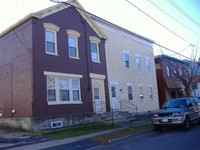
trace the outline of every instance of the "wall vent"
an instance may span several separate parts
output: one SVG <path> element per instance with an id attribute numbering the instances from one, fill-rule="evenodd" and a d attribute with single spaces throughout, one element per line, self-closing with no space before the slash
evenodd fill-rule
<path id="1" fill-rule="evenodd" d="M 63 122 L 61 121 L 57 121 L 55 122 L 51 122 L 51 128 L 59 128 L 63 127 Z"/>

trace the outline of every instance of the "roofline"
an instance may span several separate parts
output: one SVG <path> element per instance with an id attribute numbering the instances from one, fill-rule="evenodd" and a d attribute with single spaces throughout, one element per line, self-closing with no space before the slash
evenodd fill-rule
<path id="1" fill-rule="evenodd" d="M 100 22 L 112 27 L 119 30 L 124 32 L 130 35 L 138 37 L 147 41 L 151 43 L 155 43 L 155 41 L 151 39 L 148 38 L 136 33 L 126 29 L 122 27 L 108 21 L 95 15 L 92 14 L 90 15 L 92 19 L 98 22 Z"/>
<path id="2" fill-rule="evenodd" d="M 174 61 L 179 62 L 186 64 L 188 64 L 183 60 L 181 60 L 167 55 L 162 54 L 164 55 L 158 55 L 154 57 L 155 59 L 164 58 L 169 59 Z"/>
<path id="3" fill-rule="evenodd" d="M 0 37 L 4 36 L 6 34 L 12 30 L 26 21 L 33 17 L 39 19 L 45 17 L 61 10 L 65 9 L 69 7 L 74 6 L 75 8 L 83 17 L 94 30 L 98 35 L 100 38 L 107 39 L 107 37 L 106 35 L 97 24 L 93 21 L 89 14 L 87 14 L 85 10 L 80 3 L 76 0 L 69 0 L 65 3 L 67 4 L 60 4 L 60 3 L 49 7 L 41 10 L 34 13 L 32 13 L 26 16 L 15 23 L 2 32 L 0 33 Z"/>
<path id="4" fill-rule="evenodd" d="M 26 16 L 19 20 L 17 22 L 10 26 L 0 33 L 0 39 L 2 37 L 9 32 L 18 26 L 30 19 L 34 17 L 35 18 L 39 18 L 35 15 L 33 14 L 35 13 L 33 13 L 26 15 Z"/>

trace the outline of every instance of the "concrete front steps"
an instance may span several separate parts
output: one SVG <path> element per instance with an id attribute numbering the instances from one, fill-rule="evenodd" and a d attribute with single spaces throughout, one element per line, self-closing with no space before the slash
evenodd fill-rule
<path id="1" fill-rule="evenodd" d="M 140 114 L 125 112 L 119 111 L 116 111 L 112 112 L 108 112 L 101 114 L 101 119 L 104 123 L 109 124 L 114 124 L 123 126 L 123 125 L 127 126 L 125 125 L 134 125 L 144 123 L 151 122 L 151 115 L 148 113 L 138 113 Z"/>
<path id="2" fill-rule="evenodd" d="M 101 114 L 102 121 L 107 124 L 116 124 L 118 125 L 127 124 L 131 122 L 135 122 L 133 121 L 137 119 L 137 116 L 138 115 L 127 112 L 115 111 L 113 112 L 108 112 Z"/>

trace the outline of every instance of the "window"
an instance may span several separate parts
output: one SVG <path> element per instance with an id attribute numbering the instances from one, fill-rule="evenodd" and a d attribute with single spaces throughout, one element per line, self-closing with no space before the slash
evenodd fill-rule
<path id="1" fill-rule="evenodd" d="M 129 53 L 128 52 L 124 52 L 124 63 L 126 68 L 129 68 L 130 67 L 129 62 Z"/>
<path id="2" fill-rule="evenodd" d="M 183 69 L 181 68 L 179 68 L 179 71 L 180 75 L 183 75 Z"/>
<path id="3" fill-rule="evenodd" d="M 177 67 L 175 65 L 174 70 L 174 78 L 177 79 L 178 77 L 177 71 Z"/>
<path id="4" fill-rule="evenodd" d="M 167 77 L 171 77 L 170 66 L 168 64 L 166 67 Z"/>
<path id="5" fill-rule="evenodd" d="M 96 38 L 97 37 L 90 36 L 89 39 L 90 37 L 90 42 L 91 56 L 91 60 L 94 62 L 100 62 L 99 47 L 100 39 Z"/>
<path id="6" fill-rule="evenodd" d="M 53 24 L 49 23 L 44 23 L 43 26 L 44 24 L 45 32 L 45 51 L 48 55 L 49 54 L 57 55 L 57 32 L 59 31 L 59 27 Z"/>
<path id="7" fill-rule="evenodd" d="M 152 86 L 149 86 L 149 95 L 150 99 L 153 99 L 153 90 Z"/>
<path id="8" fill-rule="evenodd" d="M 141 99 L 144 98 L 143 91 L 143 87 L 141 86 L 139 86 L 139 96 Z"/>
<path id="9" fill-rule="evenodd" d="M 69 101 L 70 100 L 70 96 L 69 93 L 70 95 L 69 90 L 69 80 L 68 79 L 60 78 L 59 81 L 59 89 L 60 97 L 60 101 Z"/>
<path id="10" fill-rule="evenodd" d="M 69 57 L 72 58 L 79 58 L 78 43 L 78 38 L 80 37 L 80 33 L 76 32 L 78 31 L 71 30 L 67 30 L 68 38 L 68 49 Z"/>
<path id="11" fill-rule="evenodd" d="M 133 97 L 132 86 L 130 85 L 127 86 L 128 92 L 128 100 L 133 100 Z"/>
<path id="12" fill-rule="evenodd" d="M 80 78 L 74 78 L 73 75 L 70 77 L 59 76 L 49 75 L 48 71 L 47 73 L 47 98 L 48 104 L 60 104 L 77 103 L 81 103 L 80 86 Z M 80 77 L 82 76 L 80 75 L 76 75 Z"/>
<path id="13" fill-rule="evenodd" d="M 47 80 L 47 86 L 48 100 L 49 102 L 54 101 L 56 101 L 56 91 L 55 82 L 55 78 L 51 77 L 48 77 Z"/>
<path id="14" fill-rule="evenodd" d="M 135 56 L 136 60 L 136 68 L 139 70 L 141 70 L 141 59 L 139 55 L 137 55 Z"/>
<path id="15" fill-rule="evenodd" d="M 72 79 L 72 91 L 73 101 L 79 101 L 80 100 L 79 95 L 80 95 L 79 88 L 79 81 L 76 79 Z"/>
<path id="16" fill-rule="evenodd" d="M 151 67 L 150 66 L 150 58 L 146 57 L 145 61 L 146 63 L 146 71 L 149 72 L 150 72 Z"/>

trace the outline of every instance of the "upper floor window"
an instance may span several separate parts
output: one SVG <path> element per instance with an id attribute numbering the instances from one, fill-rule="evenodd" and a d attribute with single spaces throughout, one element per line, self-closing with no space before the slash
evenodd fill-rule
<path id="1" fill-rule="evenodd" d="M 177 67 L 175 65 L 174 70 L 174 78 L 177 79 L 178 77 L 177 71 Z"/>
<path id="2" fill-rule="evenodd" d="M 179 74 L 182 75 L 183 75 L 183 69 L 181 68 L 179 68 Z"/>
<path id="3" fill-rule="evenodd" d="M 139 55 L 135 55 L 136 63 L 136 68 L 139 70 L 141 70 L 141 57 Z"/>
<path id="4" fill-rule="evenodd" d="M 150 72 L 151 67 L 150 64 L 150 58 L 148 57 L 147 56 L 145 60 L 146 64 L 146 68 L 147 72 Z"/>
<path id="5" fill-rule="evenodd" d="M 80 37 L 80 33 L 76 32 L 78 31 L 71 30 L 67 30 L 68 38 L 68 49 L 69 57 L 72 58 L 77 58 L 78 60 L 79 56 L 78 43 L 78 38 Z"/>
<path id="6" fill-rule="evenodd" d="M 126 68 L 129 68 L 130 67 L 129 58 L 129 53 L 128 52 L 124 52 L 124 63 Z"/>
<path id="7" fill-rule="evenodd" d="M 91 36 L 88 38 L 90 38 L 90 42 L 91 56 L 91 60 L 94 62 L 100 62 L 99 46 L 100 41 L 101 40 L 95 37 Z"/>
<path id="8" fill-rule="evenodd" d="M 166 69 L 167 77 L 171 77 L 170 66 L 168 65 L 167 64 Z"/>
<path id="9" fill-rule="evenodd" d="M 45 51 L 47 54 L 51 54 L 56 55 L 58 54 L 57 49 L 57 32 L 58 32 L 60 28 L 57 26 L 53 24 L 49 23 L 44 23 L 43 26 L 44 24 L 45 32 Z"/>

